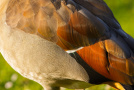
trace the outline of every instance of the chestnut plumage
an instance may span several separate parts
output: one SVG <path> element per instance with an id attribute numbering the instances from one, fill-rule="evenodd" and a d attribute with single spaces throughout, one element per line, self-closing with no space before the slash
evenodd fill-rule
<path id="1" fill-rule="evenodd" d="M 115 18 L 111 10 L 103 0 L 2 0 L 0 3 L 0 27 L 1 33 L 0 38 L 0 43 L 2 43 L 0 46 L 2 54 L 9 64 L 17 71 L 24 76 L 28 78 L 36 81 L 42 85 L 46 90 L 56 90 L 60 87 L 73 88 L 77 89 L 80 88 L 87 88 L 93 84 L 97 84 L 114 81 L 122 84 L 125 86 L 134 85 L 134 39 L 129 35 L 123 31 L 119 23 Z M 65 52 L 74 51 L 70 55 Z"/>

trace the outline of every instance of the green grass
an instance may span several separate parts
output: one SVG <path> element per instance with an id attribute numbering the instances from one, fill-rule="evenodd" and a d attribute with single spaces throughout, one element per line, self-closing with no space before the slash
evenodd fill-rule
<path id="1" fill-rule="evenodd" d="M 12 69 L 3 58 L 0 54 L 0 90 L 7 90 L 7 89 L 10 90 L 42 90 L 42 87 L 40 85 L 33 81 L 27 79 L 23 77 Z M 6 85 L 7 85 L 7 84 L 9 81 L 11 85 L 12 83 L 11 89 L 10 87 L 6 89 Z"/>
<path id="2" fill-rule="evenodd" d="M 43 90 L 43 88 L 37 83 L 33 81 L 27 79 L 23 77 L 13 70 L 6 62 L 0 54 L 0 90 Z M 114 15 L 121 25 L 123 29 L 124 30 L 129 34 L 134 37 L 134 0 L 103 0 L 106 1 L 108 5 L 109 5 L 112 10 L 114 14 Z M 99 85 L 93 86 L 86 90 L 115 90 L 111 88 L 109 88 L 109 86 L 102 84 L 104 85 Z M 8 86 L 7 84 L 12 85 L 6 89 L 7 85 Z M 70 89 L 65 89 L 68 90 Z"/>
<path id="3" fill-rule="evenodd" d="M 134 0 L 113 0 L 111 1 L 107 0 L 103 0 L 106 2 L 113 12 L 115 17 L 119 22 L 123 30 L 127 32 L 129 34 L 134 37 Z"/>

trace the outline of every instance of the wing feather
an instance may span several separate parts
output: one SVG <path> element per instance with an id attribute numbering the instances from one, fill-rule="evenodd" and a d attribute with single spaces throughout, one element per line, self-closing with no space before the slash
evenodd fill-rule
<path id="1" fill-rule="evenodd" d="M 134 70 L 133 72 L 134 66 L 134 39 L 123 31 L 120 25 L 116 19 L 115 19 L 113 14 L 112 12 L 103 0 L 10 0 L 6 13 L 6 23 L 12 28 L 17 28 L 26 32 L 27 33 L 35 34 L 43 38 L 53 42 L 55 43 L 65 50 L 71 50 L 76 49 L 76 50 L 81 47 L 83 47 L 83 49 L 77 51 L 77 52 L 80 56 L 89 66 L 102 75 L 112 80 L 118 81 L 122 83 L 129 84 L 134 84 Z"/>
<path id="2" fill-rule="evenodd" d="M 89 45 L 94 44 L 94 43 L 99 41 L 102 38 L 106 38 L 110 35 L 107 35 L 108 31 L 108 28 L 106 24 L 102 23 L 103 21 L 99 19 L 99 18 L 95 16 L 88 10 L 87 10 L 80 5 L 76 3 L 72 0 L 47 0 L 22 0 L 24 1 L 11 0 L 9 3 L 6 13 L 7 16 L 6 21 L 9 26 L 13 28 L 17 28 L 24 31 L 28 33 L 40 35 L 39 36 L 50 41 L 55 42 L 64 49 L 66 50 L 71 49 L 76 49 L 80 47 Z M 63 45 L 62 43 L 64 43 L 64 47 Z M 61 34 L 64 33 L 64 35 Z M 67 44 L 69 43 L 70 45 Z"/>

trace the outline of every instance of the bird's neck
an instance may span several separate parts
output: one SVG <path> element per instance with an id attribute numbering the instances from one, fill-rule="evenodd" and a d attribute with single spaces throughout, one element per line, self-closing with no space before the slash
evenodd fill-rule
<path id="1" fill-rule="evenodd" d="M 9 34 L 10 30 L 10 26 L 9 28 L 8 25 L 6 23 L 6 12 L 9 0 L 0 0 L 0 47 L 1 49 L 1 45 L 3 41 L 4 40 L 7 39 L 5 37 Z M 4 38 L 4 39 L 3 39 L 3 38 Z"/>
<path id="2" fill-rule="evenodd" d="M 0 3 L 0 20 L 5 20 L 5 14 L 8 4 L 9 0 L 1 0 Z"/>

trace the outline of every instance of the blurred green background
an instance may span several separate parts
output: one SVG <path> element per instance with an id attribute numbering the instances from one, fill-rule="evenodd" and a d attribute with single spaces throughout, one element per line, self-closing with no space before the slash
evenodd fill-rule
<path id="1" fill-rule="evenodd" d="M 29 80 L 25 78 L 24 78 L 12 69 L 6 62 L 0 54 L 0 90 L 43 90 L 43 89 L 40 85 L 33 81 Z M 124 30 L 129 34 L 134 37 L 134 30 L 133 32 L 134 28 L 134 0 L 104 0 L 108 5 L 111 9 L 113 11 L 114 15 L 121 25 L 123 29 Z M 101 85 L 98 85 L 91 87 L 88 89 L 86 90 L 115 90 L 111 88 L 107 85 L 103 85 L 105 84 Z"/>

